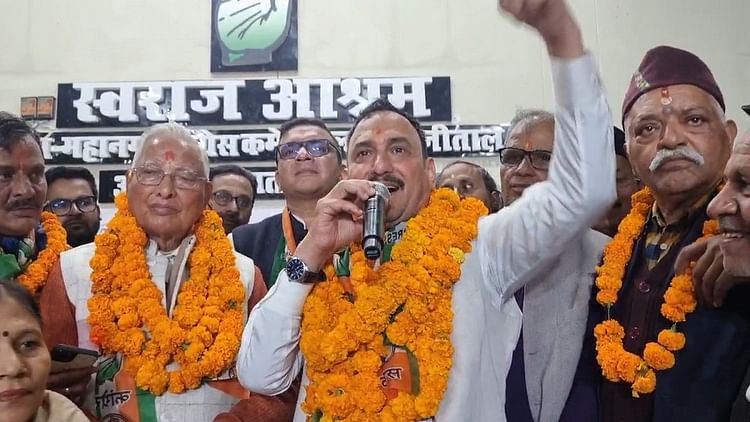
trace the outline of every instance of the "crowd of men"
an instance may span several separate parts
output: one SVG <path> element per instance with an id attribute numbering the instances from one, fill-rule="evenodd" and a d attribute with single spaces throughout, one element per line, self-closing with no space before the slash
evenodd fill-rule
<path id="1" fill-rule="evenodd" d="M 549 52 L 556 99 L 555 111 L 522 110 L 512 119 L 499 154 L 499 188 L 489 171 L 469 161 L 450 162 L 438 174 L 419 122 L 383 99 L 374 101 L 357 116 L 343 149 L 322 121 L 298 118 L 282 125 L 276 152 L 276 180 L 286 200 L 281 213 L 249 225 L 258 187 L 254 174 L 234 164 L 210 168 L 207 155 L 186 128 L 173 123 L 157 125 L 143 133 L 113 219 L 102 229 L 96 180 L 86 168 L 57 166 L 46 171 L 38 135 L 22 119 L 0 112 L 0 276 L 17 280 L 39 299 L 47 347 L 64 344 L 102 352 L 96 367 L 53 367 L 47 386 L 75 402 L 93 420 L 163 421 L 259 421 L 410 420 L 543 422 L 566 421 L 749 421 L 750 409 L 750 132 L 739 134 L 736 123 L 727 119 L 724 95 L 707 64 L 688 51 L 662 45 L 649 50 L 634 73 L 622 103 L 622 130 L 615 127 L 592 54 L 585 51 L 579 27 L 562 0 L 501 0 L 503 11 L 538 31 Z M 359 259 L 364 203 L 376 193 L 375 181 L 389 189 L 382 256 L 374 262 Z M 417 272 L 407 296 L 379 321 L 370 316 L 399 291 L 387 275 L 399 272 L 403 250 L 426 256 L 416 264 L 430 277 L 447 277 L 452 282 L 421 293 Z M 448 187 L 459 206 L 424 223 L 441 197 L 435 189 Z M 444 372 L 424 372 L 429 354 L 440 354 L 446 341 L 450 350 Z M 448 337 L 430 338 L 425 314 L 441 314 Z M 463 210 L 485 210 L 459 230 L 447 223 Z M 408 317 L 416 326 L 407 332 L 417 340 L 399 343 L 394 327 Z M 24 372 L 3 364 L 0 380 L 23 379 Z M 381 388 L 358 394 L 369 379 L 362 368 L 371 370 Z M 67 251 L 52 250 L 60 225 L 66 233 Z M 431 267 L 438 256 L 450 261 L 456 274 Z M 434 385 L 441 385 L 438 397 L 422 398 Z M 470 243 L 450 239 L 471 232 Z M 329 331 L 308 328 L 328 322 Z M 366 335 L 368 324 L 383 326 Z M 346 335 L 330 342 L 339 329 Z"/>

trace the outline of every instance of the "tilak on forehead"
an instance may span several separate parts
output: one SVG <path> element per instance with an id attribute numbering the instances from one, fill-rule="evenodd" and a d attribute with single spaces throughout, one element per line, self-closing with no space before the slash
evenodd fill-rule
<path id="1" fill-rule="evenodd" d="M 672 97 L 670 96 L 669 89 L 668 87 L 665 87 L 661 88 L 661 100 L 660 100 L 662 105 L 667 106 L 671 104 L 672 102 Z"/>
<path id="2" fill-rule="evenodd" d="M 174 161 L 175 159 L 175 155 L 173 151 L 172 150 L 168 150 L 164 152 L 164 157 L 165 161 Z"/>
<path id="3" fill-rule="evenodd" d="M 666 107 L 670 106 L 673 101 L 669 88 L 670 86 L 686 84 L 695 86 L 702 89 L 715 98 L 723 110 L 725 110 L 725 103 L 720 89 L 707 65 L 697 56 L 687 51 L 667 46 L 659 46 L 648 51 L 639 66 L 638 70 L 634 73 L 624 98 L 622 109 L 623 123 L 625 117 L 639 97 L 646 93 L 656 89 L 661 89 L 660 103 Z"/>

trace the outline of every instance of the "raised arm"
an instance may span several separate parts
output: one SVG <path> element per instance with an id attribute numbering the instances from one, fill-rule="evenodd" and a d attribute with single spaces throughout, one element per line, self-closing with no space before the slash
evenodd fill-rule
<path id="1" fill-rule="evenodd" d="M 505 300 L 556 259 L 572 239 L 586 230 L 602 215 L 615 200 L 615 159 L 611 115 L 593 58 L 584 52 L 580 31 L 562 0 L 502 0 L 500 6 L 518 19 L 536 28 L 545 41 L 551 60 L 556 104 L 555 117 L 555 140 L 548 180 L 529 187 L 518 200 L 498 213 L 485 218 L 480 223 L 478 246 L 487 287 Z"/>

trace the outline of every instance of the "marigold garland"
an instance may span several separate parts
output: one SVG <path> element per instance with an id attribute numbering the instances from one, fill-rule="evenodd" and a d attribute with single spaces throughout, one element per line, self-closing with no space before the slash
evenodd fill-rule
<path id="1" fill-rule="evenodd" d="M 317 284 L 304 305 L 300 346 L 307 362 L 307 372 L 310 380 L 303 408 L 308 414 L 322 414 L 322 420 L 363 421 L 410 421 L 429 418 L 436 414 L 447 385 L 448 374 L 452 365 L 453 348 L 450 340 L 453 317 L 451 305 L 452 287 L 459 279 L 464 256 L 471 251 L 471 242 L 477 235 L 479 217 L 488 213 L 483 204 L 475 199 L 461 199 L 451 190 L 441 189 L 433 192 L 429 204 L 408 222 L 404 238 L 394 246 L 391 260 L 385 263 L 376 271 L 369 266 L 361 250 L 353 247 L 351 258 L 351 272 L 348 282 L 355 292 L 355 301 L 337 278 L 331 264 L 325 270 L 329 281 Z M 388 353 L 383 341 L 406 348 L 416 357 L 419 370 L 419 391 L 415 394 L 401 392 L 388 402 L 381 388 L 379 372 Z"/>
<path id="2" fill-rule="evenodd" d="M 116 197 L 117 212 L 105 232 L 95 237 L 96 251 L 90 262 L 92 270 L 92 296 L 88 302 L 91 339 L 108 354 L 121 353 L 125 355 L 125 369 L 135 380 L 137 387 L 161 396 L 167 389 L 172 393 L 179 393 L 199 387 L 204 379 L 215 377 L 232 366 L 239 348 L 243 326 L 245 289 L 236 266 L 232 247 L 224 233 L 221 218 L 213 211 L 205 210 L 195 227 L 196 241 L 188 259 L 189 279 L 181 285 L 172 317 L 168 316 L 162 301 L 163 294 L 151 279 L 145 254 L 148 238 L 129 211 L 126 194 L 122 193 Z M 174 371 L 165 369 L 172 362 L 178 363 L 180 367 Z"/>
<path id="3" fill-rule="evenodd" d="M 18 283 L 25 287 L 32 295 L 36 296 L 46 283 L 52 266 L 58 261 L 60 254 L 68 248 L 67 241 L 67 234 L 64 228 L 55 215 L 49 212 L 43 211 L 41 215 L 41 224 L 47 236 L 47 245 L 43 250 L 39 252 L 37 259 L 31 262 L 21 275 L 17 277 Z"/>
<path id="4" fill-rule="evenodd" d="M 677 332 L 677 323 L 685 321 L 687 315 L 695 310 L 697 304 L 692 281 L 693 262 L 686 271 L 674 277 L 664 295 L 665 300 L 660 309 L 662 315 L 673 324 L 671 328 L 662 330 L 658 335 L 657 342 L 650 342 L 646 344 L 642 357 L 625 350 L 623 343 L 625 332 L 621 324 L 611 317 L 596 326 L 594 332 L 596 340 L 597 359 L 605 378 L 612 382 L 625 382 L 630 383 L 633 397 L 653 392 L 656 387 L 656 370 L 664 370 L 672 368 L 675 363 L 674 352 L 681 350 L 685 345 L 686 339 L 684 334 Z M 616 302 L 635 243 L 646 223 L 648 214 L 654 203 L 653 194 L 647 187 L 632 196 L 632 211 L 623 219 L 613 240 L 605 247 L 602 265 L 597 268 L 598 275 L 595 283 L 599 290 L 596 296 L 598 303 L 606 307 L 609 312 Z M 718 231 L 718 223 L 715 219 L 704 222 L 702 239 L 714 236 Z"/>

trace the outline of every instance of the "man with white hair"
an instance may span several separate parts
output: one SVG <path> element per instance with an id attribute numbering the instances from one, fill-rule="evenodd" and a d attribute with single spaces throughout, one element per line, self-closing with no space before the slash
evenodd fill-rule
<path id="1" fill-rule="evenodd" d="M 92 243 L 67 251 L 40 298 L 45 313 L 56 316 L 46 328 L 50 344 L 71 344 L 101 351 L 103 355 L 84 407 L 103 420 L 209 421 L 245 396 L 244 391 L 234 380 L 233 368 L 243 326 L 249 310 L 265 292 L 265 287 L 251 259 L 235 253 L 223 230 L 221 218 L 206 207 L 212 191 L 207 154 L 184 127 L 170 123 L 155 126 L 143 134 L 127 178 L 127 191 L 116 198 L 117 212 L 103 233 Z"/>

